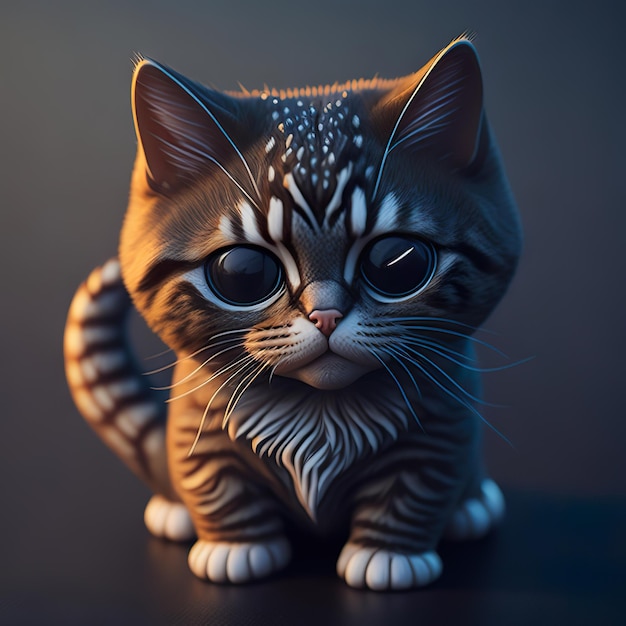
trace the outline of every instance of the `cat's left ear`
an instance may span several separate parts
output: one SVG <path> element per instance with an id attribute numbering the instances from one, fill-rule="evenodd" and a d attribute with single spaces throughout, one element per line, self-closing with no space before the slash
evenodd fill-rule
<path id="1" fill-rule="evenodd" d="M 207 172 L 218 169 L 226 173 L 235 185 L 252 201 L 258 197 L 258 189 L 249 167 L 231 135 L 233 128 L 242 128 L 239 118 L 241 113 L 236 101 L 228 96 L 203 87 L 171 69 L 150 59 L 144 59 L 136 67 L 133 78 L 131 98 L 136 131 L 139 143 L 145 157 L 148 182 L 154 190 L 166 194 L 191 183 Z"/>
<path id="2" fill-rule="evenodd" d="M 372 111 L 373 117 L 378 117 L 380 126 L 390 131 L 381 170 L 389 153 L 399 150 L 407 151 L 442 162 L 453 170 L 469 167 L 475 157 L 481 128 L 483 104 L 482 78 L 477 54 L 471 42 L 465 38 L 454 41 L 441 51 L 416 73 L 400 80 Z"/>

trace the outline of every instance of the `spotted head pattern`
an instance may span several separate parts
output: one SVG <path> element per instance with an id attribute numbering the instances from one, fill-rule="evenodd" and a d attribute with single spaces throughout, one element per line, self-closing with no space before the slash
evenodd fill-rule
<path id="1" fill-rule="evenodd" d="M 307 102 L 303 98 L 281 99 L 272 96 L 270 101 L 273 108 L 271 116 L 276 125 L 277 134 L 272 136 L 265 148 L 274 161 L 268 168 L 268 180 L 272 183 L 281 185 L 290 191 L 296 209 L 308 221 L 320 226 L 325 222 L 333 223 L 341 204 L 342 195 L 348 180 L 357 176 L 365 161 L 362 157 L 363 136 L 359 130 L 361 123 L 359 115 L 351 111 L 351 104 L 347 102 L 348 92 L 344 90 L 338 93 L 331 93 L 325 103 L 321 98 Z M 268 99 L 267 94 L 263 94 L 261 98 Z"/>

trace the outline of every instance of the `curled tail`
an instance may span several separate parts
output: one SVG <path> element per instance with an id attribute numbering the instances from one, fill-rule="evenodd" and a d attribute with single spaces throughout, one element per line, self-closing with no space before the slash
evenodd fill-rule
<path id="1" fill-rule="evenodd" d="M 86 281 L 77 290 L 70 307 L 65 330 L 64 345 L 66 375 L 72 396 L 80 412 L 103 440 L 124 462 L 130 469 L 158 494 L 173 496 L 167 469 L 165 438 L 166 409 L 150 388 L 147 381 L 139 372 L 127 341 L 126 318 L 132 304 L 121 279 L 119 261 L 114 258 L 92 272 Z"/>

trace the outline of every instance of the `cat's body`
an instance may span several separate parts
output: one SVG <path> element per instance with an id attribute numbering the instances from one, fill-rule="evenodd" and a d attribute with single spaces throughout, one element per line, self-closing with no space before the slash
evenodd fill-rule
<path id="1" fill-rule="evenodd" d="M 339 86 L 229 96 L 210 91 L 153 62 L 141 61 L 134 76 L 133 104 L 139 143 L 128 211 L 121 237 L 120 259 L 96 271 L 78 292 L 67 319 L 66 352 L 68 377 L 77 405 L 103 438 L 157 493 L 146 510 L 146 522 L 152 533 L 178 540 L 199 536 L 188 558 L 192 572 L 204 579 L 238 582 L 261 577 L 284 566 L 290 558 L 283 525 L 286 518 L 323 533 L 349 523 L 350 536 L 336 567 L 349 584 L 377 589 L 414 587 L 437 578 L 442 567 L 435 549 L 445 530 L 461 539 L 483 535 L 502 514 L 504 502 L 496 485 L 484 476 L 480 458 L 480 417 L 472 403 L 480 392 L 471 334 L 499 301 L 515 269 L 520 242 L 517 214 L 482 108 L 480 72 L 472 44 L 463 39 L 453 42 L 413 76 L 395 81 L 362 81 Z M 132 365 L 121 322 L 129 303 L 125 289 L 149 324 L 177 354 L 167 418 Z"/>

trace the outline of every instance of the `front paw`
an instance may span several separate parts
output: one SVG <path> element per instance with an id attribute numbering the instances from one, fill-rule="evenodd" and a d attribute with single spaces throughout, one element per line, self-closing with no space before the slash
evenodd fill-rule
<path id="1" fill-rule="evenodd" d="M 272 573 L 285 567 L 291 559 L 291 549 L 287 540 L 283 536 L 273 540 L 262 542 L 215 542 L 203 540 L 198 540 L 191 549 L 188 558 L 188 563 L 191 570 L 198 578 L 205 579 L 218 583 L 243 583 L 266 577 Z"/>
<path id="2" fill-rule="evenodd" d="M 405 554 L 378 548 L 361 546 L 350 542 L 344 546 L 337 562 L 337 574 L 344 579 L 349 586 L 357 588 L 367 588 L 378 591 L 389 590 L 400 590 L 421 587 L 434 581 L 440 576 L 442 569 L 442 561 L 436 552 L 430 551 L 419 554 Z"/>

